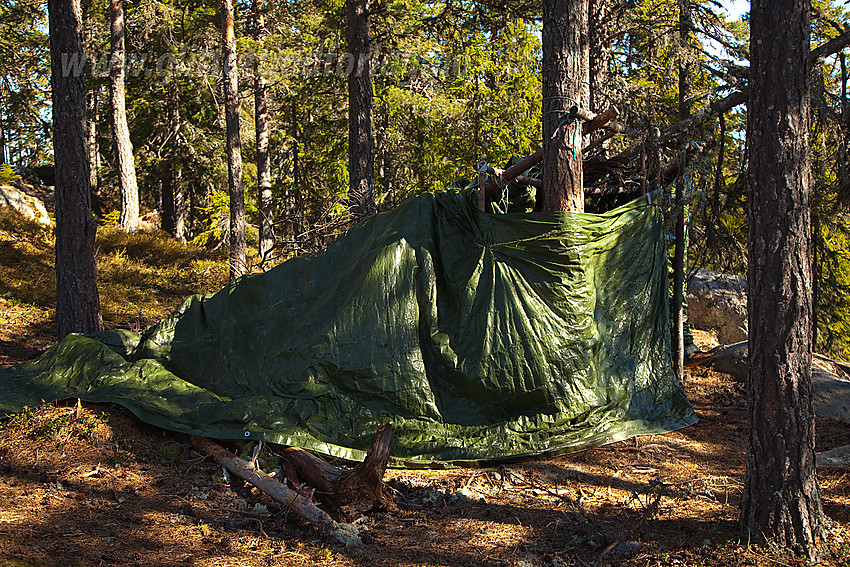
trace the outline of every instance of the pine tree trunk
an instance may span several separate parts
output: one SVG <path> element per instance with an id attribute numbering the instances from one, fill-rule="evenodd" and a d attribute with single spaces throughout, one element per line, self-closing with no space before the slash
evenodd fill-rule
<path id="1" fill-rule="evenodd" d="M 2 93 L 0 93 L 0 164 L 6 164 L 6 138 L 4 122 L 4 107 L 3 102 Z"/>
<path id="2" fill-rule="evenodd" d="M 226 148 L 228 167 L 228 184 L 230 199 L 230 222 L 229 233 L 230 239 L 229 272 L 231 281 L 246 273 L 246 248 L 244 191 L 242 167 L 238 83 L 237 55 L 234 22 L 233 0 L 221 0 L 223 49 L 223 78 L 225 106 L 226 138 Z"/>
<path id="3" fill-rule="evenodd" d="M 589 50 L 589 109 L 595 112 L 602 112 L 611 105 L 610 94 L 610 68 L 612 55 L 611 48 L 609 14 L 609 0 L 589 0 L 589 20 L 588 24 Z"/>
<path id="4" fill-rule="evenodd" d="M 293 182 L 286 203 L 286 211 L 285 236 L 288 242 L 295 242 L 296 235 L 302 233 L 304 227 L 305 215 L 299 214 L 301 210 L 301 194 L 300 190 L 301 182 L 301 167 L 299 155 L 300 150 L 298 106 L 294 99 L 291 106 L 292 163 L 292 172 Z"/>
<path id="5" fill-rule="evenodd" d="M 676 184 L 675 205 L 675 241 L 673 263 L 673 295 L 672 299 L 674 368 L 680 380 L 684 380 L 684 293 L 685 261 L 685 229 L 684 198 L 685 184 L 683 163 L 680 169 L 679 178 Z M 679 16 L 679 32 L 678 91 L 678 119 L 684 120 L 690 117 L 691 71 L 689 47 L 690 43 L 690 32 L 692 25 L 690 0 L 678 0 Z M 682 143 L 683 148 L 687 142 L 686 138 Z"/>
<path id="6" fill-rule="evenodd" d="M 168 169 L 163 180 L 162 189 L 162 214 L 161 223 L 162 229 L 179 242 L 185 242 L 185 223 L 184 198 L 182 183 L 182 176 L 179 155 L 182 149 L 180 134 L 180 103 L 177 85 L 172 85 L 168 103 L 168 115 L 173 152 L 168 162 Z"/>
<path id="7" fill-rule="evenodd" d="M 100 162 L 99 157 L 99 149 L 97 137 L 97 123 L 99 119 L 97 89 L 91 89 L 87 94 L 87 113 L 86 132 L 87 148 L 90 164 L 90 186 L 94 195 L 99 195 L 99 176 L 98 174 Z"/>
<path id="8" fill-rule="evenodd" d="M 57 300 L 56 313 L 58 337 L 62 339 L 71 332 L 88 332 L 100 330 L 102 326 L 96 278 L 95 240 L 96 224 L 91 212 L 91 195 L 89 181 L 90 166 L 85 142 L 86 102 L 86 90 L 83 77 L 63 72 L 62 54 L 76 55 L 83 52 L 81 32 L 81 12 L 78 0 L 48 0 L 51 59 L 51 73 L 55 178 L 56 242 L 55 246 L 57 285 Z"/>
<path id="9" fill-rule="evenodd" d="M 374 193 L 374 165 L 373 98 L 371 72 L 370 20 L 368 9 L 368 0 L 347 0 L 348 24 L 348 51 L 351 71 L 348 75 L 349 103 L 349 200 L 352 219 L 356 222 L 375 213 L 376 209 Z"/>
<path id="10" fill-rule="evenodd" d="M 259 237 L 259 255 L 262 260 L 271 252 L 275 239 L 273 231 L 273 221 L 271 209 L 272 192 L 271 187 L 271 175 L 269 153 L 269 136 L 266 80 L 262 73 L 259 57 L 254 62 L 254 80 L 255 128 L 257 153 L 256 158 L 258 185 Z M 266 35 L 263 11 L 263 0 L 253 0 L 252 8 L 254 19 L 255 40 L 259 43 Z"/>
<path id="11" fill-rule="evenodd" d="M 110 0 L 111 38 L 111 67 L 110 71 L 113 132 L 118 168 L 118 178 L 121 196 L 121 207 L 120 224 L 123 230 L 130 232 L 138 231 L 139 213 L 139 196 L 133 154 L 133 149 L 128 128 L 125 107 L 125 49 L 123 0 Z"/>
<path id="12" fill-rule="evenodd" d="M 586 107 L 589 99 L 588 4 L 588 0 L 543 0 L 543 86 L 543 145 L 544 153 L 542 177 L 542 209 L 546 211 L 584 211 L 582 152 L 582 129 L 580 121 L 569 121 L 570 106 Z"/>
<path id="13" fill-rule="evenodd" d="M 86 132 L 87 148 L 90 165 L 90 183 L 92 194 L 92 206 L 97 215 L 106 212 L 101 210 L 102 206 L 100 202 L 100 155 L 97 134 L 97 126 L 100 119 L 99 112 L 99 86 L 89 87 L 87 94 L 87 109 Z M 94 44 L 91 21 L 91 0 L 81 0 L 82 12 L 83 40 L 85 52 L 92 52 Z"/>
<path id="14" fill-rule="evenodd" d="M 749 214 L 749 376 L 748 389 L 749 419 L 746 481 L 741 506 L 741 526 L 756 540 L 769 541 L 817 560 L 824 544 L 824 517 L 815 473 L 814 422 L 811 394 L 811 369 L 812 351 L 810 327 L 812 295 L 810 258 L 809 147 L 809 0 L 753 0 L 751 8 L 751 94 L 748 125 L 749 157 L 748 180 Z"/>

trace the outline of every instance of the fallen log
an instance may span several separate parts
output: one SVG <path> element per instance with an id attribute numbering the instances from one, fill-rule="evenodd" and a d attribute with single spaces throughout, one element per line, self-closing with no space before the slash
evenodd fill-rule
<path id="1" fill-rule="evenodd" d="M 336 528 L 334 520 L 325 512 L 317 507 L 310 499 L 271 477 L 260 470 L 255 469 L 254 465 L 240 458 L 207 438 L 189 435 L 189 439 L 193 447 L 202 454 L 210 456 L 214 461 L 231 473 L 251 484 L 278 502 L 321 530 L 330 532 Z"/>
<path id="2" fill-rule="evenodd" d="M 358 516 L 375 509 L 387 509 L 393 507 L 392 499 L 386 495 L 383 477 L 393 448 L 392 426 L 386 423 L 378 431 L 371 451 L 362 462 L 351 468 L 343 468 L 337 467 L 303 449 L 295 447 L 287 447 L 279 453 L 284 461 L 283 467 L 289 480 L 297 485 L 303 482 L 316 490 L 315 495 L 317 499 L 334 510 L 343 520 L 350 521 Z"/>

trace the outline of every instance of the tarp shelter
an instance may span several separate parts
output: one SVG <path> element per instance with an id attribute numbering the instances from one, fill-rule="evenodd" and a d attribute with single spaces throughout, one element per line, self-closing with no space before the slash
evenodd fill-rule
<path id="1" fill-rule="evenodd" d="M 169 317 L 139 335 L 124 330 L 69 336 L 37 359 L 0 371 L 0 412 L 15 412 L 40 402 L 71 398 L 120 404 L 148 423 L 170 430 L 229 440 L 265 440 L 353 460 L 362 460 L 380 424 L 393 423 L 395 439 L 394 457 L 412 462 L 454 461 L 459 464 L 521 459 L 578 450 L 640 434 L 667 432 L 695 423 L 695 415 L 673 373 L 670 352 L 666 242 L 660 208 L 650 194 L 606 214 L 546 213 L 493 215 L 479 212 L 469 191 L 421 195 L 355 226 L 323 252 L 294 258 L 265 273 L 245 276 L 213 295 L 190 297 Z"/>

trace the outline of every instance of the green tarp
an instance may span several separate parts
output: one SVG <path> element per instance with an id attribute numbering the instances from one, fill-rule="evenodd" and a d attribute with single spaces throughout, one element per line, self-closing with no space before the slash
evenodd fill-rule
<path id="1" fill-rule="evenodd" d="M 524 458 L 582 449 L 639 434 L 666 432 L 692 424 L 697 420 L 671 369 L 666 247 L 660 209 L 646 196 L 606 214 L 548 213 L 492 215 L 477 212 L 472 192 L 425 194 L 357 225 L 321 253 L 295 258 L 266 273 L 246 276 L 213 295 L 190 297 L 175 313 L 139 336 L 127 331 L 69 336 L 38 359 L 0 371 L 0 412 L 15 412 L 44 400 L 72 398 L 121 404 L 145 421 L 166 429 L 220 439 L 267 440 L 353 460 L 363 459 L 380 424 L 393 423 L 396 458 L 419 462 L 455 461 L 459 464 Z"/>

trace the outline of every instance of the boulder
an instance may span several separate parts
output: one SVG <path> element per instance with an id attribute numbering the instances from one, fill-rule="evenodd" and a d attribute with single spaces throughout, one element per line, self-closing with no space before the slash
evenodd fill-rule
<path id="1" fill-rule="evenodd" d="M 728 344 L 746 340 L 748 331 L 746 281 L 745 277 L 699 269 L 688 282 L 688 320 L 691 327 L 704 330 L 713 330 L 717 332 L 717 339 L 720 344 Z"/>
<path id="2" fill-rule="evenodd" d="M 850 366 L 846 363 L 828 358 L 819 354 L 814 354 L 812 369 L 812 397 L 815 413 L 819 417 L 833 418 L 850 425 Z M 748 345 L 746 341 L 733 344 L 720 346 L 702 355 L 692 366 L 703 365 L 731 376 L 741 382 L 746 383 L 748 372 Z"/>
<path id="3" fill-rule="evenodd" d="M 15 187 L 3 184 L 0 188 L 0 206 L 8 207 L 13 209 L 26 218 L 43 226 L 50 226 L 52 222 L 43 203 L 37 198 L 27 194 Z"/>
<path id="4" fill-rule="evenodd" d="M 846 445 L 818 454 L 816 457 L 816 466 L 826 468 L 850 468 L 850 445 Z"/>

